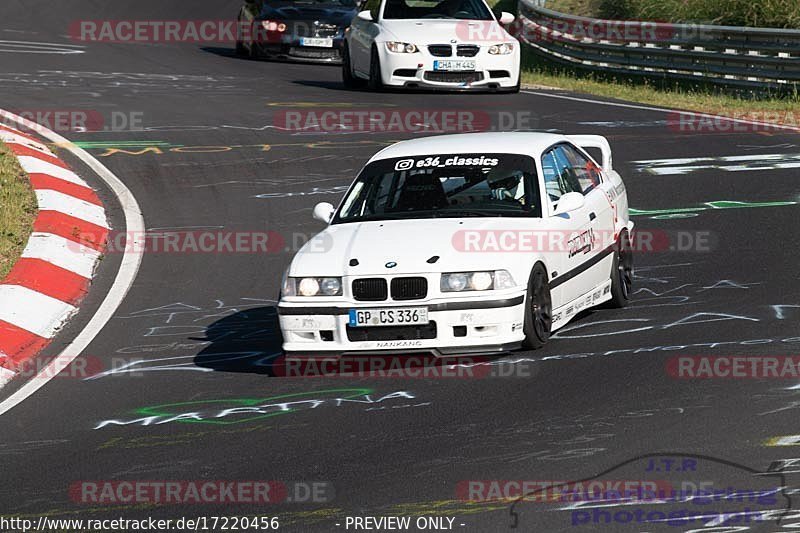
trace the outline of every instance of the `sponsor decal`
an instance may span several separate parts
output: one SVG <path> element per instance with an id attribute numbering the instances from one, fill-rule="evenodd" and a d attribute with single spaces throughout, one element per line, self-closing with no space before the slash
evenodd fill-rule
<path id="1" fill-rule="evenodd" d="M 436 168 L 459 167 L 469 166 L 480 167 L 492 167 L 499 164 L 499 158 L 490 158 L 482 155 L 469 157 L 461 156 L 452 156 L 444 159 L 440 156 L 430 156 L 418 159 L 403 159 L 396 162 L 395 167 L 396 171 L 408 170 L 414 168 Z"/>

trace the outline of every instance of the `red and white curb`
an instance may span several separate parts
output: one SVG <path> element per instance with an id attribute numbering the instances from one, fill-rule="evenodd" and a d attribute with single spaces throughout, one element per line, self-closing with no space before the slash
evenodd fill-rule
<path id="1" fill-rule="evenodd" d="M 87 292 L 97 263 L 103 253 L 110 229 L 102 203 L 93 190 L 44 144 L 33 137 L 11 127 L 0 125 L 0 138 L 17 157 L 20 165 L 28 174 L 36 196 L 39 211 L 33 225 L 33 232 L 20 258 L 11 271 L 0 283 L 0 387 L 16 375 L 17 369 L 45 347 L 74 313 Z"/>

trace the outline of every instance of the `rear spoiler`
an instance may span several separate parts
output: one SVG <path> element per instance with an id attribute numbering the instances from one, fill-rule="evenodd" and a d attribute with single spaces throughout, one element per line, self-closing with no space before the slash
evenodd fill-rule
<path id="1" fill-rule="evenodd" d="M 566 137 L 575 144 L 584 149 L 591 148 L 599 149 L 602 154 L 602 161 L 599 163 L 604 172 L 611 172 L 613 169 L 612 155 L 610 145 L 608 141 L 605 137 L 598 135 L 567 135 Z"/>

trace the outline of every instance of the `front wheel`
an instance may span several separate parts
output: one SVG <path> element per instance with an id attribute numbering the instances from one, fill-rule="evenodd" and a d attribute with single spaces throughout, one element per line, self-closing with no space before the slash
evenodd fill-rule
<path id="1" fill-rule="evenodd" d="M 375 91 L 380 91 L 383 87 L 381 72 L 380 61 L 377 49 L 373 47 L 371 52 L 370 73 L 368 84 L 368 89 Z"/>
<path id="2" fill-rule="evenodd" d="M 247 52 L 244 44 L 241 39 L 242 37 L 242 16 L 243 14 L 241 10 L 237 18 L 237 34 L 235 44 L 235 51 L 236 55 L 241 56 L 245 56 Z"/>
<path id="3" fill-rule="evenodd" d="M 547 272 L 541 263 L 537 263 L 531 273 L 525 305 L 525 314 L 523 330 L 526 335 L 522 345 L 524 349 L 536 349 L 541 347 L 549 340 L 552 323 L 552 303 Z"/>
<path id="4" fill-rule="evenodd" d="M 628 231 L 623 231 L 620 235 L 614 254 L 611 275 L 611 294 L 612 298 L 609 302 L 609 307 L 618 308 L 626 307 L 631 302 L 634 270 L 631 241 Z"/>
<path id="5" fill-rule="evenodd" d="M 345 44 L 342 51 L 342 78 L 344 86 L 349 89 L 358 88 L 361 80 L 357 79 L 353 74 L 349 50 L 349 47 Z"/>

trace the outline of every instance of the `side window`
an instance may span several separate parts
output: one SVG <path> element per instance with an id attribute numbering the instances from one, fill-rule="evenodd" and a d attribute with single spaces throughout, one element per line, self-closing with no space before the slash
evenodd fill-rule
<path id="1" fill-rule="evenodd" d="M 553 204 L 557 203 L 562 195 L 571 192 L 582 192 L 580 185 L 575 177 L 574 172 L 567 157 L 563 152 L 560 145 L 549 150 L 543 155 L 542 162 L 545 186 L 546 191 L 550 200 Z"/>
<path id="2" fill-rule="evenodd" d="M 568 145 L 561 145 L 561 149 L 568 160 L 571 167 L 583 193 L 586 194 L 598 186 L 602 182 L 600 170 L 594 162 L 584 156 L 573 147 Z"/>
<path id="3" fill-rule="evenodd" d="M 382 0 L 365 0 L 360 9 L 363 10 L 369 10 L 372 16 L 373 22 L 377 22 L 381 3 Z"/>

